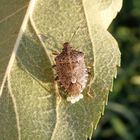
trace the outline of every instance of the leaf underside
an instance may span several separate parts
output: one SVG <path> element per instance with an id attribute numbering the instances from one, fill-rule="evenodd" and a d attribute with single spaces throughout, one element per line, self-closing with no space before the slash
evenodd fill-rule
<path id="1" fill-rule="evenodd" d="M 27 10 L 28 2 L 30 0 L 20 0 L 22 1 L 14 0 L 10 1 L 1 0 L 0 3 L 0 86 L 1 86 L 5 73 L 7 66 L 8 65 L 11 54 L 14 47 L 15 42 L 20 28 L 26 11 Z"/>
<path id="2" fill-rule="evenodd" d="M 7 77 L 1 98 L 0 98 L 0 126 L 4 126 L 0 128 L 3 133 L 0 133 L 0 137 L 7 140 L 14 140 L 18 139 L 27 140 L 85 140 L 91 137 L 93 131 L 96 127 L 101 115 L 104 111 L 104 107 L 107 101 L 109 90 L 112 90 L 112 86 L 113 78 L 117 75 L 117 70 L 116 66 L 120 64 L 120 53 L 116 42 L 112 36 L 108 33 L 107 28 L 112 20 L 120 9 L 121 5 L 121 1 L 111 0 L 94 1 L 78 0 L 36 0 L 33 11 L 30 15 L 27 25 L 19 45 L 11 71 Z M 56 72 L 52 68 L 55 56 L 53 54 L 54 51 L 60 52 L 62 49 L 62 44 L 68 41 L 76 49 L 85 53 L 85 59 L 86 65 L 90 67 L 90 74 L 88 83 L 83 93 L 85 98 L 74 104 L 69 103 L 64 99 L 58 96 L 59 93 L 65 93 L 63 88 L 61 88 L 59 84 L 54 81 Z M 92 99 L 86 94 L 89 93 L 94 97 Z M 112 8 L 112 14 L 107 10 Z M 103 15 L 110 16 L 106 19 Z M 7 125 L 2 125 L 4 123 Z"/>

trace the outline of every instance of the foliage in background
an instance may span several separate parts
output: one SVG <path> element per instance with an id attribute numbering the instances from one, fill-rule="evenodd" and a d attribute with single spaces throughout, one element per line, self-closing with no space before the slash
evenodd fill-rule
<path id="1" fill-rule="evenodd" d="M 124 0 L 123 7 L 117 18 L 115 20 L 113 26 L 110 27 L 110 30 L 113 34 L 119 43 L 120 48 L 122 55 L 122 61 L 121 68 L 119 68 L 119 74 L 116 80 L 115 81 L 113 93 L 110 95 L 108 107 L 107 107 L 105 115 L 102 119 L 102 120 L 98 128 L 97 127 L 96 135 L 93 140 L 138 140 L 140 137 L 140 0 Z"/>

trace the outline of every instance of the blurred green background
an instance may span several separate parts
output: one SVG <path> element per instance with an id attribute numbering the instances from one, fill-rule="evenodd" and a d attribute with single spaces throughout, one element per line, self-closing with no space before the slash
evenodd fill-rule
<path id="1" fill-rule="evenodd" d="M 118 68 L 118 76 L 116 80 L 115 78 L 114 84 L 114 88 L 113 93 L 110 93 L 108 106 L 106 107 L 105 114 L 101 119 L 93 138 L 95 140 L 140 140 L 140 0 L 124 0 L 123 3 L 123 7 L 121 11 L 113 22 L 109 29 L 110 33 L 111 32 L 118 42 L 122 56 L 121 64 L 121 68 Z"/>

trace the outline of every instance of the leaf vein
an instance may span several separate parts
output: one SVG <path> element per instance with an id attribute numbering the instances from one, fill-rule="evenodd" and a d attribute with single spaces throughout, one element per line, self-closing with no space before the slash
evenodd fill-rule
<path id="1" fill-rule="evenodd" d="M 7 16 L 0 20 L 0 24 L 5 21 L 12 17 L 13 16 L 20 12 L 26 8 L 27 8 L 28 5 L 26 5 L 22 7 L 17 10 L 11 14 Z"/>

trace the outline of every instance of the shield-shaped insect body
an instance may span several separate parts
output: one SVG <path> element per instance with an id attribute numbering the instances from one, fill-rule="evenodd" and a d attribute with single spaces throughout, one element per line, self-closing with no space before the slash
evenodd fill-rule
<path id="1" fill-rule="evenodd" d="M 56 63 L 56 70 L 58 77 L 58 78 L 60 82 L 67 92 L 68 93 L 67 100 L 67 101 L 71 101 L 69 102 L 74 103 L 78 101 L 83 98 L 83 94 L 81 94 L 81 93 L 85 87 L 87 82 L 88 75 L 86 66 L 84 60 L 84 53 L 81 52 L 73 49 L 68 42 L 67 42 L 63 44 L 63 48 L 64 47 L 62 51 L 59 55 L 57 55 L 55 59 Z"/>

